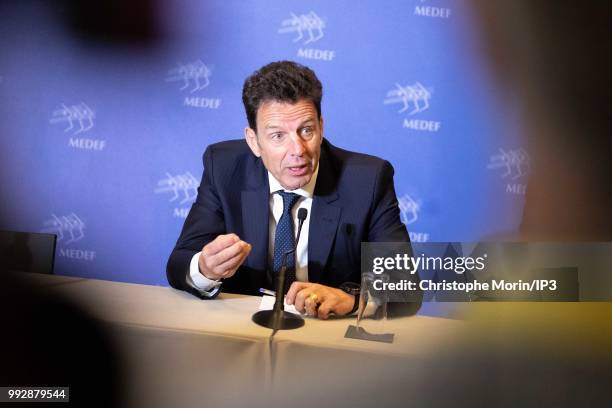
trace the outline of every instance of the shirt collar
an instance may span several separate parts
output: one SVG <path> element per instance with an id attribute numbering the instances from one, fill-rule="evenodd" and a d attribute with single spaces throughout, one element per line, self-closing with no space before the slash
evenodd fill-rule
<path id="1" fill-rule="evenodd" d="M 316 169 L 311 178 L 309 182 L 304 186 L 295 190 L 290 191 L 285 189 L 275 177 L 268 171 L 269 184 L 270 190 L 270 194 L 273 194 L 279 190 L 291 192 L 307 198 L 312 198 L 314 194 L 314 189 L 315 187 L 319 169 L 318 163 Z"/>

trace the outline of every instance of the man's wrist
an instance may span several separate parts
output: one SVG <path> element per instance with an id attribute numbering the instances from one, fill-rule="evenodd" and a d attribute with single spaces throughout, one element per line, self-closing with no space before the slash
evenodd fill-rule
<path id="1" fill-rule="evenodd" d="M 202 252 L 200 252 L 197 254 L 198 256 L 197 260 L 198 258 L 197 266 L 198 272 L 205 278 L 210 280 L 214 280 L 214 279 L 207 276 L 206 275 L 203 271 L 202 263 L 203 257 Z"/>
<path id="2" fill-rule="evenodd" d="M 348 314 L 353 314 L 357 310 L 359 305 L 360 291 L 360 285 L 356 283 L 352 282 L 346 282 L 340 285 L 340 289 L 349 295 L 353 297 L 354 302 L 351 310 Z"/>
<path id="3" fill-rule="evenodd" d="M 194 254 L 190 265 L 189 276 L 192 283 L 195 288 L 204 291 L 210 291 L 220 286 L 221 282 L 207 277 L 202 273 L 199 267 L 199 259 L 201 252 Z"/>
<path id="4" fill-rule="evenodd" d="M 354 303 L 352 308 L 349 314 L 353 314 L 354 313 L 358 310 L 359 304 L 359 302 L 360 296 L 356 295 L 352 295 L 354 296 Z"/>
<path id="5" fill-rule="evenodd" d="M 212 281 L 220 283 L 221 279 L 219 278 L 207 276 L 202 267 L 202 263 L 203 253 L 199 251 L 198 255 L 198 259 L 197 266 L 199 274 L 209 281 Z"/>

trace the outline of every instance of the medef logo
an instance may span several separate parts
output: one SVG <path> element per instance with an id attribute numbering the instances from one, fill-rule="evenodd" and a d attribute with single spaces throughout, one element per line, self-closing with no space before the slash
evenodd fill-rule
<path id="1" fill-rule="evenodd" d="M 81 137 L 75 137 L 79 134 L 89 132 L 94 126 L 94 119 L 97 117 L 95 113 L 86 103 L 82 102 L 79 104 L 68 106 L 62 103 L 59 109 L 53 110 L 52 117 L 49 122 L 53 125 L 58 124 L 65 124 L 64 133 L 70 133 L 71 135 L 68 141 L 68 146 L 72 148 L 85 150 L 102 151 L 105 147 L 107 141 L 97 139 Z"/>
<path id="2" fill-rule="evenodd" d="M 70 132 L 74 135 L 91 130 L 94 125 L 95 113 L 88 105 L 82 102 L 80 104 L 69 106 L 62 104 L 60 109 L 54 110 L 50 123 L 54 124 L 61 123 L 66 123 L 67 125 L 63 132 Z"/>
<path id="3" fill-rule="evenodd" d="M 300 43 L 305 46 L 318 41 L 324 37 L 324 33 L 323 29 L 327 26 L 324 20 L 313 11 L 308 12 L 310 13 L 297 15 L 291 11 L 290 17 L 281 22 L 281 26 L 278 31 L 279 34 L 294 34 L 293 43 Z M 314 48 L 304 48 L 300 47 L 297 52 L 297 56 L 301 58 L 328 61 L 332 61 L 336 54 L 334 50 L 326 50 Z"/>
<path id="4" fill-rule="evenodd" d="M 57 234 L 57 241 L 60 246 L 59 251 L 59 257 L 88 261 L 93 261 L 95 257 L 95 251 L 74 248 L 73 244 L 82 240 L 85 236 L 86 225 L 76 213 L 72 213 L 67 215 L 59 216 L 52 214 L 50 219 L 44 222 L 44 226 L 41 232 Z"/>
<path id="5" fill-rule="evenodd" d="M 420 82 L 416 82 L 414 85 L 402 86 L 397 83 L 395 88 L 387 92 L 386 98 L 384 101 L 385 104 L 393 104 L 400 103 L 404 106 L 397 112 L 400 113 L 410 110 L 408 114 L 413 115 L 416 113 L 423 112 L 429 108 L 429 101 L 432 95 L 432 91 L 425 88 Z"/>
<path id="6" fill-rule="evenodd" d="M 383 103 L 387 105 L 396 104 L 402 105 L 397 112 L 401 114 L 406 114 L 411 117 L 426 111 L 430 108 L 430 100 L 432 99 L 433 89 L 426 87 L 418 81 L 413 84 L 403 86 L 398 83 L 396 83 L 394 88 L 388 91 Z M 413 118 L 405 118 L 402 124 L 403 128 L 420 131 L 437 132 L 441 126 L 441 122 L 437 121 L 425 120 Z"/>
<path id="7" fill-rule="evenodd" d="M 76 214 L 72 213 L 65 216 L 57 216 L 53 213 L 50 219 L 44 222 L 45 229 L 41 232 L 53 233 L 57 235 L 57 241 L 67 245 L 81 240 L 84 236 L 85 224 Z"/>
<path id="8" fill-rule="evenodd" d="M 210 78 L 212 74 L 212 69 L 199 59 L 195 61 L 187 64 L 178 63 L 176 67 L 170 69 L 166 78 L 166 82 L 178 82 L 183 84 L 178 90 L 192 94 L 202 91 L 210 85 Z M 192 96 L 186 96 L 183 101 L 183 105 L 197 108 L 218 109 L 221 103 L 220 98 L 212 98 Z"/>
<path id="9" fill-rule="evenodd" d="M 506 181 L 506 193 L 524 195 L 526 191 L 526 184 L 524 181 L 530 170 L 530 158 L 527 152 L 521 148 L 513 150 L 505 150 L 500 148 L 499 153 L 491 155 L 488 163 L 487 168 L 491 170 L 497 170 L 501 169 L 500 178 Z"/>
<path id="10" fill-rule="evenodd" d="M 421 205 L 419 201 L 414 200 L 410 195 L 406 194 L 398 198 L 398 202 L 400 213 L 400 220 L 407 226 L 413 224 L 418 220 L 418 216 L 421 209 Z M 429 239 L 429 233 L 421 232 L 416 232 L 409 230 L 410 238 L 412 242 L 427 242 Z"/>
<path id="11" fill-rule="evenodd" d="M 211 69 L 199 59 L 197 61 L 187 64 L 178 63 L 176 67 L 169 70 L 166 80 L 170 82 L 177 81 L 182 82 L 183 86 L 179 90 L 188 90 L 192 93 L 205 89 L 210 83 Z"/>
<path id="12" fill-rule="evenodd" d="M 189 172 L 186 172 L 178 175 L 172 175 L 166 172 L 166 177 L 160 180 L 155 191 L 156 194 L 172 194 L 168 201 L 177 203 L 180 207 L 175 207 L 173 211 L 173 217 L 186 218 L 189 212 L 189 205 L 194 202 L 197 195 L 197 190 L 200 182 Z"/>
<path id="13" fill-rule="evenodd" d="M 429 0 L 420 0 L 415 6 L 414 13 L 415 16 L 425 17 L 446 19 L 450 18 L 451 14 L 451 8 L 433 6 L 425 4 Z"/>
<path id="14" fill-rule="evenodd" d="M 324 20 L 317 15 L 313 10 L 309 13 L 298 16 L 294 13 L 290 13 L 291 17 L 282 21 L 281 28 L 277 31 L 280 33 L 294 33 L 298 35 L 292 40 L 295 42 L 302 41 L 304 45 L 320 40 L 324 36 L 323 29 L 325 26 Z"/>

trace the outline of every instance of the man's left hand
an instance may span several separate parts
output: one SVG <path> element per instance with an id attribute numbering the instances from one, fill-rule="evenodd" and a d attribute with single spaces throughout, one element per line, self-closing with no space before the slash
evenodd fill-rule
<path id="1" fill-rule="evenodd" d="M 355 301 L 355 297 L 341 290 L 319 284 L 307 282 L 297 282 L 293 282 L 287 293 L 285 301 L 289 305 L 293 304 L 300 313 L 305 313 L 310 316 L 322 319 L 327 319 L 331 313 L 340 316 L 348 314 L 352 309 Z"/>

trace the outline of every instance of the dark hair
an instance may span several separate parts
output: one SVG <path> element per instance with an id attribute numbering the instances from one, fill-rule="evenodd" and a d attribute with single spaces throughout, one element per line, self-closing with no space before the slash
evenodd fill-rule
<path id="1" fill-rule="evenodd" d="M 280 61 L 267 64 L 247 78 L 244 83 L 242 97 L 249 125 L 256 132 L 256 119 L 257 111 L 263 102 L 271 101 L 295 103 L 302 99 L 310 100 L 316 108 L 318 116 L 321 117 L 322 84 L 313 71 L 307 67 L 292 61 Z"/>

